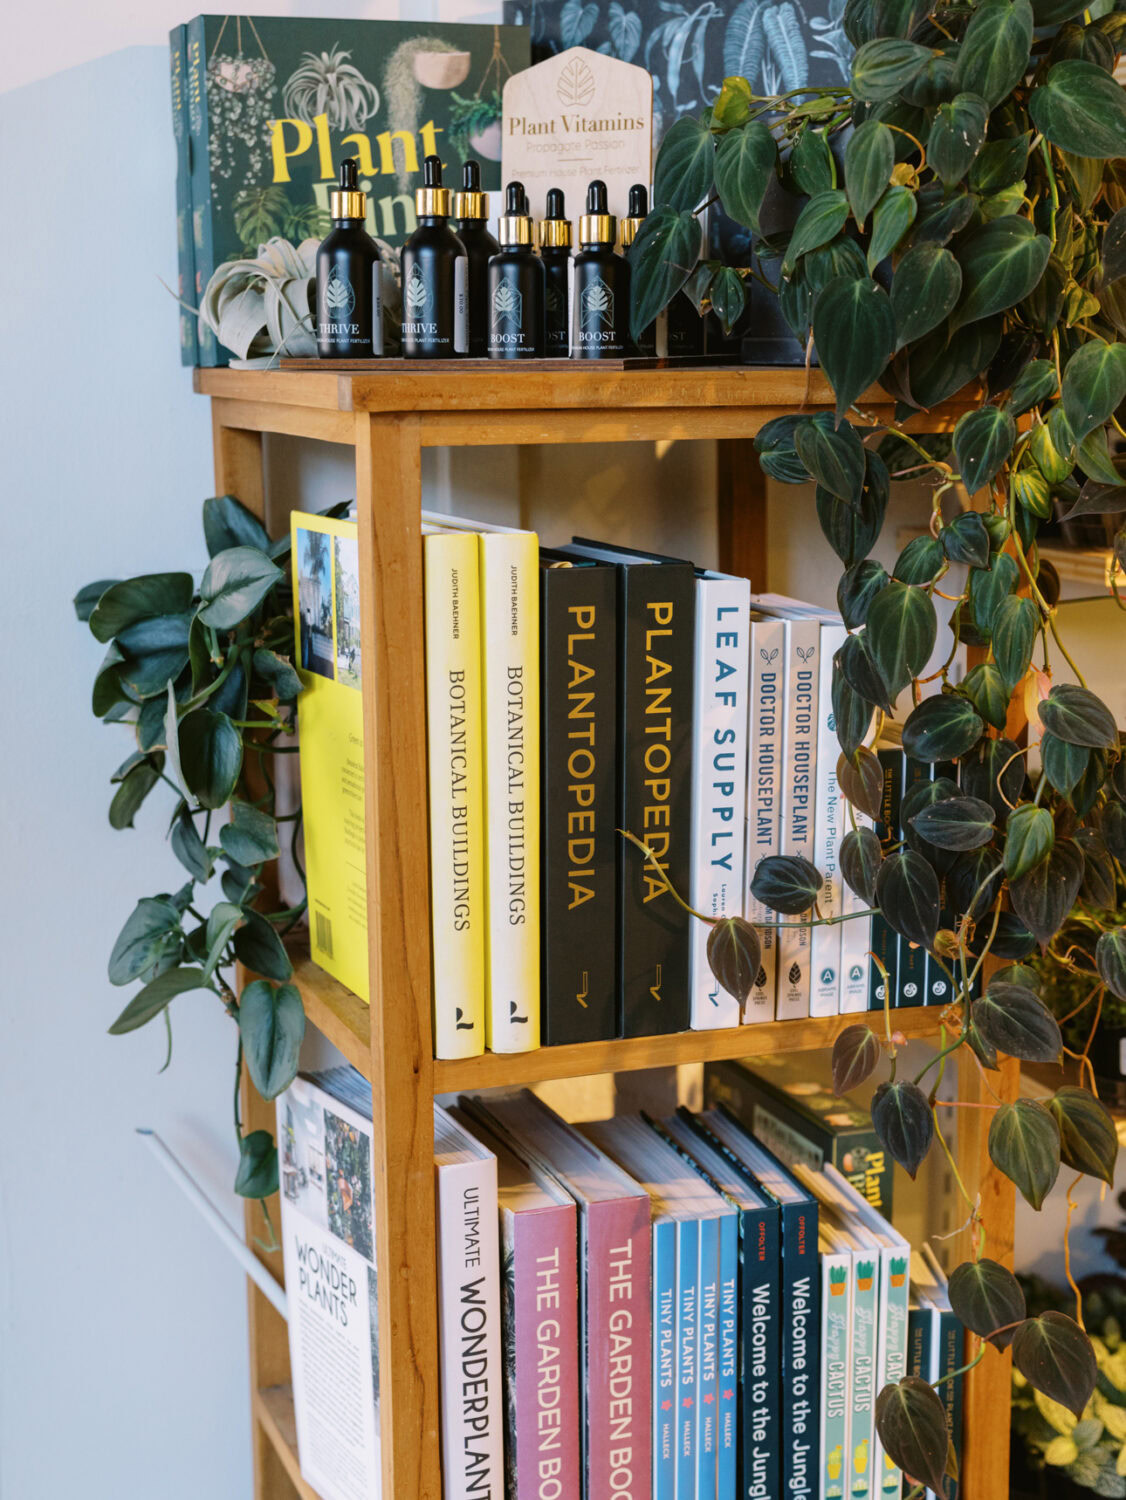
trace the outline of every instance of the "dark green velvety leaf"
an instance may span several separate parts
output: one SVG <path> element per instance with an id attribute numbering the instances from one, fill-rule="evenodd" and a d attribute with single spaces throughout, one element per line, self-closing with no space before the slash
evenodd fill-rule
<path id="1" fill-rule="evenodd" d="M 258 519 L 234 497 L 226 495 L 205 499 L 203 503 L 203 529 L 209 557 L 232 548 L 244 546 L 266 552 L 270 545 L 268 535 Z"/>
<path id="2" fill-rule="evenodd" d="M 1097 1376 L 1096 1358 L 1089 1337 L 1077 1323 L 1063 1313 L 1051 1309 L 1036 1317 L 1025 1320 L 1015 1332 L 1012 1346 L 1014 1365 L 1034 1388 L 1066 1408 L 1080 1418 L 1095 1388 Z"/>
<path id="3" fill-rule="evenodd" d="M 811 479 L 801 462 L 797 457 L 796 450 L 779 449 L 761 454 L 759 459 L 760 465 L 766 474 L 782 483 L 795 484 L 806 484 Z"/>
<path id="4" fill-rule="evenodd" d="M 289 1086 L 296 1076 L 301 1045 L 305 1032 L 305 1016 L 299 991 L 292 983 L 276 987 L 259 979 L 244 987 L 239 998 L 238 1023 L 245 1057 L 252 1082 L 264 1100 L 273 1100 Z"/>
<path id="5" fill-rule="evenodd" d="M 989 569 L 976 569 L 971 573 L 969 582 L 970 600 L 974 621 L 983 632 L 990 632 L 996 611 L 1001 601 L 1010 594 L 1017 582 L 1018 566 L 1015 559 L 1008 553 L 1001 552 L 993 554 Z"/>
<path id="6" fill-rule="evenodd" d="M 1090 750 L 1088 764 L 1075 787 L 1071 793 L 1069 799 L 1079 818 L 1085 818 L 1093 807 L 1106 780 L 1108 761 L 1106 752 L 1101 750 Z"/>
<path id="7" fill-rule="evenodd" d="M 239 799 L 232 801 L 231 822 L 220 830 L 219 841 L 225 853 L 237 863 L 246 866 L 253 866 L 278 857 L 277 826 L 274 819 L 270 814 Z"/>
<path id="8" fill-rule="evenodd" d="M 940 894 L 937 875 L 929 863 L 920 855 L 911 850 L 900 850 L 886 858 L 880 866 L 876 889 L 877 901 L 884 918 L 894 930 L 909 941 L 929 948 L 939 925 Z"/>
<path id="9" fill-rule="evenodd" d="M 655 208 L 667 207 L 677 212 L 694 210 L 712 189 L 716 154 L 715 140 L 709 128 L 698 118 L 684 117 L 675 122 L 664 135 L 658 152 L 654 175 L 653 202 Z"/>
<path id="10" fill-rule="evenodd" d="M 969 185 L 975 191 L 989 195 L 1013 186 L 1024 178 L 1032 136 L 1030 131 L 1020 135 L 987 142 L 978 153 L 969 171 Z"/>
<path id="11" fill-rule="evenodd" d="M 130 983 L 178 952 L 181 939 L 181 913 L 167 897 L 150 897 L 139 901 L 117 937 L 109 960 L 108 977 L 112 985 L 121 986 Z"/>
<path id="12" fill-rule="evenodd" d="M 834 674 L 831 694 L 836 735 L 843 754 L 850 757 L 858 752 L 870 729 L 872 717 L 872 706 L 854 690 L 842 672 Z"/>
<path id="13" fill-rule="evenodd" d="M 225 958 L 227 945 L 238 924 L 242 921 L 243 915 L 238 905 L 230 902 L 220 902 L 211 910 L 206 924 L 204 945 L 205 951 L 204 978 L 209 979 Z"/>
<path id="14" fill-rule="evenodd" d="M 1074 504 L 1058 518 L 1063 522 L 1088 514 L 1119 513 L 1126 509 L 1126 489 L 1120 485 L 1113 486 L 1089 482 L 1084 484 Z"/>
<path id="15" fill-rule="evenodd" d="M 851 756 L 840 755 L 837 766 L 838 783 L 842 793 L 852 805 L 877 820 L 881 817 L 884 782 L 884 771 L 876 755 L 865 747 L 861 747 Z"/>
<path id="16" fill-rule="evenodd" d="M 903 794 L 900 811 L 900 823 L 907 846 L 928 859 L 928 863 L 935 864 L 933 856 L 935 847 L 919 836 L 912 827 L 914 818 L 921 812 L 940 803 L 960 796 L 960 789 L 956 782 L 944 776 L 936 776 L 933 780 L 921 778 L 914 781 Z"/>
<path id="17" fill-rule="evenodd" d="M 1075 830 L 1075 839 L 1084 856 L 1084 875 L 1081 887 L 1081 898 L 1091 907 L 1116 911 L 1118 903 L 1116 867 L 1102 836 L 1095 828 L 1081 827 Z"/>
<path id="18" fill-rule="evenodd" d="M 985 1256 L 978 1261 L 961 1263 L 949 1276 L 948 1293 L 953 1312 L 967 1329 L 1002 1349 L 1007 1348 L 1012 1341 L 1014 1329 L 1010 1326 L 1023 1321 L 1026 1315 L 1026 1304 L 1023 1290 L 1012 1271 Z"/>
<path id="19" fill-rule="evenodd" d="M 882 374 L 895 347 L 895 319 L 887 294 L 873 281 L 839 277 L 829 282 L 819 293 L 814 305 L 813 324 L 814 341 L 823 367 L 836 394 L 836 414 L 839 422 L 848 409 Z"/>
<path id="20" fill-rule="evenodd" d="M 157 616 L 182 614 L 190 610 L 193 592 L 192 575 L 185 573 L 162 573 L 143 576 L 113 584 L 100 596 L 89 617 L 90 629 L 96 639 L 104 643 L 137 622 Z"/>
<path id="21" fill-rule="evenodd" d="M 1104 282 L 1111 283 L 1126 274 L 1126 208 L 1117 210 L 1103 230 L 1101 245 L 1101 255 Z"/>
<path id="22" fill-rule="evenodd" d="M 891 301 L 897 330 L 896 348 L 916 342 L 944 321 L 957 302 L 962 288 L 962 270 L 954 255 L 937 243 L 916 244 L 904 254 L 896 267 L 891 289 Z"/>
<path id="23" fill-rule="evenodd" d="M 280 701 L 285 703 L 294 701 L 303 689 L 303 685 L 296 671 L 290 661 L 274 652 L 260 647 L 254 652 L 253 667 L 255 674 L 266 682 Z"/>
<path id="24" fill-rule="evenodd" d="M 1016 808 L 1007 820 L 1004 857 L 1005 872 L 1010 880 L 1017 880 L 1048 858 L 1055 843 L 1054 821 L 1049 810 L 1027 802 Z"/>
<path id="25" fill-rule="evenodd" d="M 873 102 L 889 99 L 901 91 L 921 70 L 931 56 L 930 50 L 913 42 L 892 38 L 879 38 L 862 45 L 855 54 L 852 64 L 852 87 L 858 98 Z"/>
<path id="26" fill-rule="evenodd" d="M 946 559 L 942 544 L 937 538 L 928 534 L 913 538 L 907 544 L 897 559 L 893 572 L 894 579 L 905 585 L 921 586 L 933 582 L 945 564 Z"/>
<path id="27" fill-rule="evenodd" d="M 841 843 L 840 862 L 842 875 L 851 890 L 870 906 L 875 906 L 876 879 L 883 857 L 880 841 L 871 828 L 862 827 L 848 831 Z"/>
<path id="28" fill-rule="evenodd" d="M 762 121 L 753 121 L 735 130 L 729 131 L 720 138 L 714 161 L 715 185 L 726 213 L 737 222 L 753 229 L 758 228 L 758 217 L 765 192 L 774 174 L 777 160 L 777 149 L 771 133 Z"/>
<path id="29" fill-rule="evenodd" d="M 820 485 L 816 488 L 815 501 L 818 518 L 823 533 L 846 568 L 850 567 L 869 554 L 880 533 L 887 507 L 889 488 L 886 471 L 877 455 L 869 452 L 866 459 L 868 479 L 859 507 L 852 506 L 834 496 Z"/>
<path id="30" fill-rule="evenodd" d="M 1006 723 L 1010 697 L 1010 692 L 997 666 L 989 661 L 973 667 L 961 683 L 961 690 L 968 698 L 982 718 L 996 729 L 1003 729 Z"/>
<path id="31" fill-rule="evenodd" d="M 822 877 L 813 864 L 799 856 L 768 856 L 759 861 L 752 880 L 751 889 L 754 898 L 770 909 L 790 916 L 803 914 L 812 908 L 823 883 Z"/>
<path id="32" fill-rule="evenodd" d="M 1110 991 L 1120 1000 L 1126 1001 L 1126 927 L 1119 927 L 1100 934 L 1095 951 L 1095 960 L 1099 975 Z"/>
<path id="33" fill-rule="evenodd" d="M 1087 480 L 1102 485 L 1118 487 L 1126 476 L 1121 459 L 1113 457 L 1108 448 L 1108 433 L 1103 427 L 1096 427 L 1080 441 L 1075 451 L 1075 460 Z"/>
<path id="34" fill-rule="evenodd" d="M 954 431 L 954 448 L 965 489 L 970 495 L 990 485 L 1011 453 L 1016 437 L 1016 426 L 1012 416 L 994 406 L 986 405 L 967 413 L 959 419 Z M 967 511 L 960 519 L 966 520 L 973 515 L 981 525 L 981 517 Z M 984 566 L 988 556 L 988 543 L 986 543 L 985 558 L 975 566 Z"/>
<path id="35" fill-rule="evenodd" d="M 881 1084 L 874 1093 L 871 1108 L 872 1123 L 880 1142 L 896 1162 L 914 1179 L 933 1139 L 934 1129 L 933 1113 L 925 1095 L 916 1084 L 904 1080 Z"/>
<path id="36" fill-rule="evenodd" d="M 281 940 L 272 924 L 260 912 L 244 907 L 245 924 L 234 935 L 234 947 L 237 958 L 246 968 L 269 979 L 284 981 L 292 976 L 292 966 Z"/>
<path id="37" fill-rule="evenodd" d="M 824 131 L 816 129 L 811 122 L 802 129 L 790 155 L 789 170 L 795 189 L 802 195 L 812 197 L 821 192 L 834 188 L 836 174 L 834 160 Z"/>
<path id="38" fill-rule="evenodd" d="M 903 726 L 903 747 L 909 755 L 928 762 L 957 759 L 966 754 L 979 740 L 983 731 L 983 722 L 968 699 L 957 694 L 940 694 L 923 700 L 909 715 Z"/>
<path id="39" fill-rule="evenodd" d="M 1084 746 L 1072 745 L 1045 731 L 1041 744 L 1041 757 L 1043 770 L 1051 785 L 1064 796 L 1069 796 L 1079 781 L 1087 767 L 1091 753 L 1090 749 Z"/>
<path id="40" fill-rule="evenodd" d="M 710 285 L 709 296 L 713 313 L 718 319 L 725 336 L 729 336 L 735 324 L 742 315 L 746 304 L 746 294 L 744 280 L 733 267 L 722 266 L 717 269 Z"/>
<path id="41" fill-rule="evenodd" d="M 866 558 L 847 569 L 838 583 L 836 599 L 838 609 L 846 626 L 852 631 L 864 625 L 871 600 L 888 583 L 888 576 L 882 565 L 872 558 Z"/>
<path id="42" fill-rule="evenodd" d="M 990 556 L 990 538 L 981 516 L 977 512 L 968 511 L 960 514 L 948 525 L 941 530 L 940 539 L 945 552 L 951 561 L 964 563 L 975 568 L 985 568 L 989 566 Z M 967 436 L 966 441 L 973 442 L 972 436 Z M 985 408 L 981 410 L 994 410 L 994 408 Z"/>
<path id="43" fill-rule="evenodd" d="M 1070 744 L 1096 748 L 1116 749 L 1118 744 L 1118 732 L 1113 716 L 1102 700 L 1089 690 L 1072 684 L 1056 684 L 1050 689 L 1048 698 L 1039 704 L 1039 716 L 1046 730 Z"/>
<path id="44" fill-rule="evenodd" d="M 110 1027 L 110 1034 L 121 1035 L 141 1027 L 160 1014 L 178 994 L 206 988 L 202 969 L 194 967 L 178 967 L 168 969 L 149 982 L 136 994 Z"/>
<path id="45" fill-rule="evenodd" d="M 1057 838 L 1049 856 L 1024 875 L 1010 882 L 1010 896 L 1014 913 L 1035 937 L 1043 949 L 1059 930 L 1074 905 L 1082 881 L 1084 865 L 1082 853 L 1072 840 Z M 1020 954 L 1004 955 L 1020 958 Z"/>
<path id="46" fill-rule="evenodd" d="M 239 734 L 227 716 L 201 706 L 188 714 L 179 723 L 179 747 L 180 763 L 187 786 L 203 807 L 214 810 L 223 806 L 231 797 L 242 765 L 242 744 Z"/>
<path id="47" fill-rule="evenodd" d="M 982 848 L 961 853 L 946 873 L 948 904 L 960 915 L 968 915 L 979 922 L 993 906 L 1003 878 L 1003 870 L 993 849 Z"/>
<path id="48" fill-rule="evenodd" d="M 257 609 L 271 589 L 285 577 L 267 555 L 254 548 L 239 546 L 218 554 L 210 561 L 201 583 L 199 617 L 203 623 L 217 630 L 232 630 Z"/>
<path id="49" fill-rule="evenodd" d="M 1043 275 L 1050 251 L 1050 240 L 1036 234 L 1034 226 L 1027 220 L 1014 216 L 1003 216 L 973 232 L 958 246 L 958 257 L 963 273 L 963 296 L 953 315 L 952 326 L 956 328 L 1010 308 L 1027 297 Z"/>
<path id="50" fill-rule="evenodd" d="M 833 1043 L 832 1055 L 833 1093 L 839 1097 L 846 1095 L 863 1084 L 871 1075 L 879 1061 L 881 1053 L 879 1041 L 868 1025 L 854 1024 L 844 1029 Z"/>
<path id="51" fill-rule="evenodd" d="M 806 203 L 795 224 L 781 269 L 784 277 L 791 274 L 801 255 L 825 245 L 840 232 L 848 216 L 848 201 L 843 191 L 831 190 L 818 194 Z"/>
<path id="52" fill-rule="evenodd" d="M 1118 1141 L 1115 1123 L 1104 1105 L 1086 1088 L 1066 1086 L 1058 1089 L 1048 1106 L 1055 1119 L 1059 1131 L 1061 1162 L 1070 1168 L 1114 1186 L 1114 1172 L 1118 1151 Z"/>
<path id="53" fill-rule="evenodd" d="M 850 686 L 867 704 L 891 712 L 893 706 L 881 675 L 870 655 L 867 644 L 867 630 L 861 633 L 848 636 L 834 658 L 835 667 L 843 673 Z"/>
<path id="54" fill-rule="evenodd" d="M 627 255 L 631 270 L 630 327 L 635 339 L 646 329 L 688 281 L 696 267 L 700 255 L 701 235 L 699 223 L 691 211 L 661 206 L 652 211 L 644 221 Z"/>
<path id="55" fill-rule="evenodd" d="M 1057 1177 L 1060 1163 L 1060 1144 L 1059 1129 L 1050 1111 L 1036 1100 L 1021 1098 L 1012 1103 L 1003 1103 L 993 1116 L 988 1135 L 988 1147 L 991 1160 L 1014 1184 L 1033 1208 L 1039 1210 Z"/>
<path id="56" fill-rule="evenodd" d="M 973 1003 L 972 1022 L 996 1050 L 1024 1061 L 1054 1063 L 1061 1059 L 1062 1039 L 1057 1021 L 1039 997 L 1032 991 L 1023 986 L 994 979 L 983 996 Z"/>
<path id="57" fill-rule="evenodd" d="M 894 697 L 923 670 L 935 645 L 937 633 L 937 618 L 932 601 L 926 591 L 893 580 L 870 602 L 866 627 L 866 637 L 868 649 L 890 694 Z"/>
<path id="58" fill-rule="evenodd" d="M 958 93 L 951 101 L 939 105 L 935 113 L 927 143 L 927 162 L 949 188 L 963 179 L 984 143 L 989 107 L 985 99 L 972 92 Z"/>
<path id="59" fill-rule="evenodd" d="M 1034 21 L 1030 0 L 988 0 L 973 11 L 958 54 L 957 74 L 959 87 L 967 92 L 982 96 L 990 107 L 1000 104 L 1029 70 Z"/>
<path id="60" fill-rule="evenodd" d="M 978 848 L 990 842 L 994 833 L 994 814 L 990 804 L 972 797 L 956 797 L 938 803 L 917 813 L 911 820 L 915 833 L 938 848 L 961 851 Z"/>
<path id="61" fill-rule="evenodd" d="M 267 1130 L 257 1130 L 243 1137 L 240 1142 L 240 1160 L 234 1185 L 235 1192 L 244 1198 L 253 1199 L 263 1199 L 273 1196 L 278 1190 L 279 1176 L 277 1152 L 273 1138 Z"/>
<path id="62" fill-rule="evenodd" d="M 928 7 L 923 0 L 846 0 L 842 27 L 853 47 L 858 48 L 866 42 L 882 37 L 909 37 L 919 22 L 927 13 Z"/>
<path id="63" fill-rule="evenodd" d="M 1040 622 L 1039 610 L 1032 600 L 1023 596 L 1009 595 L 997 605 L 991 624 L 992 647 L 997 666 L 1010 694 L 1028 671 Z"/>
<path id="64" fill-rule="evenodd" d="M 1054 366 L 1049 360 L 1037 359 L 1031 362 L 1013 384 L 1007 406 L 1012 416 L 1017 416 L 1051 398 L 1057 389 L 1057 379 Z"/>
<path id="65" fill-rule="evenodd" d="M 170 835 L 170 844 L 176 857 L 192 877 L 202 883 L 210 879 L 214 869 L 213 861 L 196 828 L 190 813 L 185 806 L 173 823 Z"/>
<path id="66" fill-rule="evenodd" d="M 835 430 L 827 413 L 806 421 L 795 430 L 794 441 L 799 458 L 815 480 L 834 495 L 852 505 L 859 505 L 866 478 L 866 453 L 850 423 L 844 421 Z"/>
<path id="67" fill-rule="evenodd" d="M 934 1388 L 920 1377 L 906 1375 L 897 1382 L 885 1385 L 877 1395 L 875 1405 L 875 1426 L 882 1446 L 892 1462 L 906 1473 L 929 1485 L 936 1494 L 945 1495 L 944 1481 L 952 1448 L 944 1405 Z"/>
<path id="68" fill-rule="evenodd" d="M 109 812 L 109 823 L 116 831 L 133 827 L 134 816 L 152 789 L 160 779 L 160 770 L 158 765 L 146 759 L 139 763 L 125 776 L 111 801 Z"/>
<path id="69" fill-rule="evenodd" d="M 743 918 L 736 916 L 719 919 L 712 927 L 709 933 L 706 947 L 709 966 L 714 977 L 726 992 L 737 999 L 742 1012 L 760 969 L 762 952 L 761 940 L 755 927 Z"/>
<path id="70" fill-rule="evenodd" d="M 1001 912 L 995 936 L 989 950 L 993 956 L 1003 960 L 1018 962 L 1032 954 L 1037 946 L 1036 938 L 1018 916 L 1011 912 Z M 980 952 L 988 934 L 980 932 L 978 942 L 974 947 L 975 954 Z"/>
<path id="71" fill-rule="evenodd" d="M 874 209 L 869 249 L 866 257 L 868 269 L 872 271 L 896 249 L 914 222 L 917 210 L 915 195 L 908 187 L 895 185 L 888 188 Z"/>
<path id="72" fill-rule="evenodd" d="M 1126 155 L 1126 103 L 1123 99 L 1121 86 L 1098 65 L 1084 60 L 1065 60 L 1052 65 L 1042 85 L 1033 90 L 1028 107 L 1034 124 L 1052 144 L 1078 157 L 1114 158 Z"/>
<path id="73" fill-rule="evenodd" d="M 961 762 L 960 773 L 962 788 L 966 793 L 991 803 L 999 822 L 1004 822 L 1009 814 L 1009 807 L 1020 798 L 1025 780 L 1025 768 L 1016 743 L 1009 738 L 983 740 L 975 750 Z"/>
<path id="74" fill-rule="evenodd" d="M 1001 334 L 1001 319 L 991 319 L 959 329 L 948 338 L 942 329 L 926 338 L 909 351 L 908 364 L 911 397 L 918 406 L 929 409 L 942 403 L 988 367 L 999 345 Z"/>
<path id="75" fill-rule="evenodd" d="M 72 602 L 78 620 L 83 623 L 88 622 L 91 614 L 98 601 L 105 592 L 120 581 L 115 579 L 102 579 L 83 586 L 75 595 Z"/>
<path id="76" fill-rule="evenodd" d="M 926 212 L 921 214 L 914 238 L 916 245 L 927 243 L 944 246 L 970 223 L 980 202 L 975 194 L 960 192 L 929 206 Z"/>
<path id="77" fill-rule="evenodd" d="M 895 149 L 893 135 L 887 125 L 870 119 L 856 129 L 846 145 L 844 159 L 845 182 L 849 203 L 858 225 L 862 230 L 867 216 L 882 196 L 889 182 L 895 162 Z"/>
<path id="78" fill-rule="evenodd" d="M 1077 443 L 1094 429 L 1103 425 L 1126 397 L 1126 345 L 1094 339 L 1080 347 L 1071 357 L 1064 368 L 1062 384 L 1062 406 L 1072 434 Z"/>

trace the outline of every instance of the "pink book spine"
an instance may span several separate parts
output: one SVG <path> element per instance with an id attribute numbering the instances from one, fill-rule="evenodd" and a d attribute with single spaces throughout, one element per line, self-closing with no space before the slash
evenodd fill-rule
<path id="1" fill-rule="evenodd" d="M 652 1481 L 651 1468 L 652 1417 L 651 1402 L 651 1242 L 650 1201 L 647 1196 L 589 1205 L 588 1214 L 587 1277 L 587 1453 L 588 1495 L 607 1500 L 651 1500 Z"/>
<path id="2" fill-rule="evenodd" d="M 575 1206 L 571 1204 L 516 1215 L 514 1256 L 515 1394 L 514 1420 L 517 1488 L 518 1495 L 550 1496 L 557 1500 L 581 1500 L 578 1291 Z"/>

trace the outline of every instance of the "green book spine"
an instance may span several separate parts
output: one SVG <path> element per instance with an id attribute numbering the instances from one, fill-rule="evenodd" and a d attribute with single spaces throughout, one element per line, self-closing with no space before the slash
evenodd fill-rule
<path id="1" fill-rule="evenodd" d="M 189 146 L 190 156 L 190 190 L 194 268 L 194 306 L 199 307 L 214 265 L 207 89 L 207 53 L 206 16 L 197 16 L 187 25 Z M 197 361 L 202 366 L 215 366 L 227 363 L 227 357 L 218 344 L 211 330 L 198 322 Z"/>
<path id="2" fill-rule="evenodd" d="M 194 245 L 192 224 L 190 172 L 191 158 L 187 101 L 187 27 L 179 24 L 170 31 L 170 82 L 174 138 L 176 143 L 176 223 L 177 245 L 180 352 L 182 365 L 193 366 L 197 363 L 198 351 L 197 320 L 189 309 L 196 306 Z"/>

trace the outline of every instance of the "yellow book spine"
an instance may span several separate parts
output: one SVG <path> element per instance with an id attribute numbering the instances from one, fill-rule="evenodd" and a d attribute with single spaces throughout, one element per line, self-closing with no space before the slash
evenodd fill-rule
<path id="1" fill-rule="evenodd" d="M 486 887 L 488 908 L 486 962 L 486 1044 L 494 1052 L 520 1052 L 540 1046 L 540 770 L 539 539 L 530 532 L 480 532 L 485 771 Z"/>
<path id="2" fill-rule="evenodd" d="M 483 792 L 482 687 L 478 542 L 473 534 L 449 532 L 424 535 L 425 643 L 428 758 L 432 953 L 435 1056 L 446 1059 L 480 1055 L 485 1045 L 485 976 L 486 920 Z"/>

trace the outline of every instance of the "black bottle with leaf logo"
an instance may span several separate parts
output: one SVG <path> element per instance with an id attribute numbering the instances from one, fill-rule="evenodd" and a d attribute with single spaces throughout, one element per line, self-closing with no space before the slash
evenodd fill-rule
<path id="1" fill-rule="evenodd" d="M 629 351 L 630 266 L 625 258 L 615 252 L 616 220 L 608 211 L 606 185 L 600 179 L 589 184 L 585 214 L 580 219 L 580 251 L 574 261 L 572 354 L 577 358 L 623 358 Z"/>
<path id="2" fill-rule="evenodd" d="M 442 185 L 442 164 L 438 156 L 427 156 L 424 162 L 423 186 L 416 190 L 417 228 L 402 250 L 403 356 L 410 358 L 453 358 L 468 353 L 468 261 L 465 248 L 448 223 L 452 207 L 452 192 Z"/>
<path id="3" fill-rule="evenodd" d="M 380 254 L 376 243 L 365 230 L 366 194 L 358 188 L 356 160 L 350 157 L 341 161 L 338 186 L 330 193 L 330 210 L 334 227 L 319 246 L 316 259 L 316 334 L 318 355 L 322 358 L 370 358 L 383 353 Z"/>
<path id="4" fill-rule="evenodd" d="M 566 357 L 570 351 L 569 284 L 572 250 L 572 224 L 566 216 L 564 193 L 560 188 L 548 189 L 546 201 L 546 216 L 539 225 L 540 254 L 545 274 L 545 354 L 549 357 Z"/>
<path id="5" fill-rule="evenodd" d="M 489 196 L 481 190 L 479 163 L 471 160 L 464 163 L 462 173 L 462 189 L 455 195 L 454 206 L 458 236 L 465 248 L 468 261 L 468 354 L 473 357 L 484 357 L 489 353 L 488 262 L 501 248 L 488 228 Z"/>
<path id="6" fill-rule="evenodd" d="M 490 260 L 488 270 L 489 355 L 492 359 L 524 359 L 544 357 L 544 307 L 545 273 L 543 264 L 533 252 L 533 226 L 523 185 L 515 180 L 509 184 L 506 193 L 506 211 L 499 221 L 498 232 L 501 248 Z"/>

